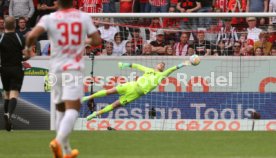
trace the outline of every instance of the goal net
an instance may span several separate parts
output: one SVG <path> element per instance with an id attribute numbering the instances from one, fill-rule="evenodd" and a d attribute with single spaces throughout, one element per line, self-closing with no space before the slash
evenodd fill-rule
<path id="1" fill-rule="evenodd" d="M 109 129 L 124 130 L 210 130 L 229 131 L 256 130 L 276 130 L 276 70 L 276 59 L 275 36 L 275 25 L 269 23 L 270 18 L 276 15 L 272 14 L 212 14 L 208 13 L 204 14 L 137 14 L 133 13 L 129 15 L 121 14 L 98 14 L 92 15 L 94 22 L 100 33 L 103 41 L 101 46 L 94 48 L 87 47 L 86 55 L 95 54 L 95 59 L 86 58 L 86 75 L 93 75 L 93 93 L 102 89 L 109 89 L 130 81 L 136 81 L 138 77 L 142 76 L 144 72 L 134 69 L 119 70 L 117 62 L 136 63 L 153 69 L 159 62 L 164 62 L 167 69 L 189 59 L 191 55 L 196 54 L 200 56 L 201 62 L 198 66 L 188 66 L 175 71 L 153 91 L 129 104 L 110 112 L 90 121 L 86 121 L 85 117 L 92 111 L 99 110 L 117 100 L 120 95 L 112 95 L 95 99 L 92 107 L 88 108 L 87 103 L 82 106 L 80 116 L 74 129 L 85 130 L 105 130 Z M 86 95 L 91 94 L 91 84 L 86 89 Z M 262 18 L 267 22 L 260 24 Z"/>

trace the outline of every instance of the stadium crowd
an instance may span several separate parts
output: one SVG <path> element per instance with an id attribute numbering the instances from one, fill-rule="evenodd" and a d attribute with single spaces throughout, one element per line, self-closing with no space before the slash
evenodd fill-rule
<path id="1" fill-rule="evenodd" d="M 122 19 L 98 18 L 93 18 L 94 23 L 101 35 L 102 40 L 102 44 L 96 47 L 86 46 L 85 55 L 89 55 L 92 51 L 95 55 L 110 56 L 160 55 L 187 56 L 195 53 L 199 55 L 230 56 L 263 56 L 276 55 L 276 17 L 268 18 L 258 18 L 253 17 L 243 18 L 159 18 L 126 18 Z M 185 13 L 198 12 L 276 12 L 276 0 L 74 0 L 75 8 L 88 13 L 97 13 L 102 12 L 107 13 L 118 12 L 122 13 L 137 12 L 166 12 L 170 13 L 179 12 Z M 7 15 L 14 16 L 17 20 L 17 33 L 22 36 L 26 36 L 31 29 L 39 20 L 44 15 L 53 12 L 57 9 L 57 4 L 56 0 L 0 0 L 0 33 L 4 33 L 4 17 Z M 50 55 L 50 44 L 47 38 L 47 33 L 40 37 L 39 41 L 34 47 L 34 53 L 38 55 Z"/>

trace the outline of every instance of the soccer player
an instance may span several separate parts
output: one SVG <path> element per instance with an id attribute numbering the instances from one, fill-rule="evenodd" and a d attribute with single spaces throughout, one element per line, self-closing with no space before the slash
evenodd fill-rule
<path id="1" fill-rule="evenodd" d="M 126 84 L 118 85 L 117 87 L 107 90 L 103 90 L 99 91 L 92 95 L 88 96 L 82 98 L 82 102 L 95 98 L 102 97 L 112 94 L 118 94 L 120 95 L 119 100 L 118 100 L 102 109 L 102 110 L 94 112 L 86 118 L 88 119 L 86 120 L 90 120 L 98 116 L 111 111 L 116 108 L 121 107 L 119 106 L 124 106 L 129 103 L 152 91 L 153 90 L 160 84 L 162 80 L 169 76 L 170 74 L 176 70 L 181 68 L 189 64 L 185 62 L 178 65 L 170 68 L 164 71 L 165 67 L 165 63 L 163 62 L 160 63 L 156 65 L 155 69 L 146 67 L 143 66 L 138 64 L 122 63 L 121 62 L 118 64 L 120 69 L 128 68 L 132 68 L 137 69 L 144 72 L 143 76 L 137 79 L 139 80 L 131 82 L 124 83 Z"/>
<path id="2" fill-rule="evenodd" d="M 76 149 L 72 150 L 69 143 L 68 138 L 74 126 L 81 105 L 80 100 L 83 95 L 83 84 L 79 78 L 83 77 L 84 64 L 83 55 L 85 44 L 90 44 L 95 46 L 100 44 L 101 40 L 97 30 L 93 24 L 92 19 L 86 14 L 73 8 L 73 0 L 58 0 L 59 11 L 44 16 L 28 35 L 26 42 L 25 54 L 29 55 L 31 46 L 39 36 L 46 31 L 51 42 L 51 50 L 50 71 L 57 80 L 53 86 L 52 84 L 53 101 L 56 105 L 56 128 L 57 134 L 55 139 L 50 142 L 50 147 L 52 150 L 54 158 L 74 158 L 78 155 L 78 151 Z M 73 80 L 67 80 L 65 76 L 71 76 Z"/>
<path id="3" fill-rule="evenodd" d="M 9 16 L 5 18 L 4 28 L 5 26 L 5 33 L 2 34 L 0 38 L 0 51 L 1 57 L 0 55 L 1 63 L 1 78 L 3 85 L 4 91 L 4 115 L 5 127 L 7 131 L 11 131 L 12 127 L 12 114 L 14 113 L 17 103 L 17 99 L 19 95 L 22 85 L 24 76 L 24 72 L 22 68 L 22 61 L 24 60 L 22 52 L 24 48 L 25 39 L 21 37 L 15 32 L 16 21 L 14 17 Z"/>

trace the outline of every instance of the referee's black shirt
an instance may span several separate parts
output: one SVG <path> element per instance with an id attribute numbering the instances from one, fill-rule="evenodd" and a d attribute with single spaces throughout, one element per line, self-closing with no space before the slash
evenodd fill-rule
<path id="1" fill-rule="evenodd" d="M 4 67 L 14 67 L 14 66 L 18 67 L 22 67 L 23 56 L 22 52 L 24 48 L 25 42 L 24 38 L 19 36 L 19 35 L 14 32 L 9 32 L 11 33 L 3 33 L 0 37 L 0 42 L 1 66 Z"/>

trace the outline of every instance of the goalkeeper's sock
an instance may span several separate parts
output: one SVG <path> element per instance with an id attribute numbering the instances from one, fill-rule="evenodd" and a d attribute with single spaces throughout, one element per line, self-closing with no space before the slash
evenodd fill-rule
<path id="1" fill-rule="evenodd" d="M 112 104 L 111 104 L 107 106 L 101 110 L 97 112 L 97 116 L 100 115 L 101 115 L 108 112 L 112 111 L 114 109 Z"/>
<path id="2" fill-rule="evenodd" d="M 4 113 L 8 113 L 8 109 L 9 101 L 10 100 L 6 99 L 4 101 Z"/>
<path id="3" fill-rule="evenodd" d="M 56 110 L 56 131 L 58 132 L 60 125 L 61 122 L 65 114 L 65 112 L 63 112 Z"/>
<path id="4" fill-rule="evenodd" d="M 11 98 L 9 102 L 9 106 L 8 104 L 9 107 L 8 110 L 10 118 L 14 112 L 15 109 L 17 104 L 17 99 L 15 98 Z"/>
<path id="5" fill-rule="evenodd" d="M 65 114 L 61 122 L 60 121 L 60 126 L 56 137 L 57 141 L 61 144 L 63 148 L 67 147 L 66 145 L 69 135 L 72 131 L 76 120 L 77 120 L 78 116 L 78 111 L 74 109 L 67 109 L 65 112 Z M 71 153 L 71 150 L 69 153 L 69 150 L 66 150 L 64 151 L 66 155 Z"/>
<path id="6" fill-rule="evenodd" d="M 107 91 L 105 90 L 101 90 L 93 94 L 90 98 L 96 98 L 103 97 L 107 95 Z"/>

